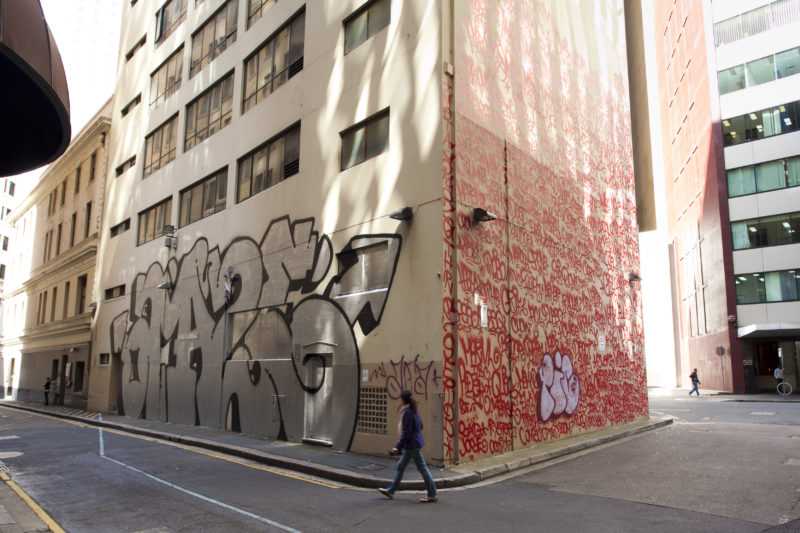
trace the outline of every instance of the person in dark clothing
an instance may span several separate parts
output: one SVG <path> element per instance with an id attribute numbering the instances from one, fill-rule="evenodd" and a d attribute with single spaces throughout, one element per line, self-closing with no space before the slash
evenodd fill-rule
<path id="1" fill-rule="evenodd" d="M 695 367 L 690 375 L 690 380 L 691 378 L 693 388 L 689 392 L 690 397 L 693 392 L 695 392 L 699 398 L 700 395 L 698 387 L 700 383 L 697 372 Z"/>
<path id="2" fill-rule="evenodd" d="M 44 396 L 44 405 L 48 407 L 49 401 L 49 396 L 51 388 L 51 385 L 52 381 L 50 377 L 47 377 L 43 388 Z"/>
<path id="3" fill-rule="evenodd" d="M 387 488 L 378 488 L 379 492 L 390 499 L 394 499 L 394 494 L 398 489 L 408 462 L 413 459 L 417 468 L 424 480 L 428 495 L 419 501 L 425 503 L 434 502 L 438 500 L 437 492 L 434 481 L 422 455 L 421 449 L 425 444 L 422 434 L 423 426 L 417 408 L 417 403 L 413 398 L 411 392 L 406 390 L 402 392 L 400 396 L 404 409 L 400 426 L 400 438 L 391 452 L 393 454 L 402 453 L 397 465 L 393 483 Z"/>

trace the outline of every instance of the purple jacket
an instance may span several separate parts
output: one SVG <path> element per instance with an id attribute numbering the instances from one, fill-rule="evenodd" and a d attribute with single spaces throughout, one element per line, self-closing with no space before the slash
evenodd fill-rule
<path id="1" fill-rule="evenodd" d="M 419 414 L 413 412 L 408 408 L 404 410 L 402 417 L 402 429 L 400 438 L 395 446 L 398 450 L 422 448 L 425 444 L 422 434 L 423 425 Z"/>

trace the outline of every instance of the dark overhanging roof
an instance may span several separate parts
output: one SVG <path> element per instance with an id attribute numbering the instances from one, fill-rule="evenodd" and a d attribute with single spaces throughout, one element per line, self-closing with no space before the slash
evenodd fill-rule
<path id="1" fill-rule="evenodd" d="M 14 175 L 31 170 L 52 162 L 66 150 L 71 136 L 68 87 L 65 72 L 57 46 L 46 22 L 39 0 L 0 0 L 0 176 Z"/>

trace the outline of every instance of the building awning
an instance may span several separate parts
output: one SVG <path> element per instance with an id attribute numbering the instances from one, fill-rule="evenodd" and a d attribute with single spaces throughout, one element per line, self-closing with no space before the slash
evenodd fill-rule
<path id="1" fill-rule="evenodd" d="M 738 328 L 738 338 L 763 338 L 786 337 L 796 337 L 800 338 L 800 323 L 786 322 L 784 323 L 772 323 L 752 324 Z"/>
<path id="2" fill-rule="evenodd" d="M 0 123 L 0 176 L 8 176 L 22 173 L 40 167 L 53 161 L 67 149 L 71 135 L 68 86 L 65 72 L 57 46 L 46 22 L 39 0 L 0 0 L 0 100 L 2 119 Z"/>

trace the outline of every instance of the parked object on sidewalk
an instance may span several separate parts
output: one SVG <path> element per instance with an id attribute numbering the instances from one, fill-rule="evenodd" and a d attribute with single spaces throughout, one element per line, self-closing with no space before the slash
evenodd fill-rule
<path id="1" fill-rule="evenodd" d="M 427 503 L 438 501 L 437 491 L 430 472 L 421 453 L 421 449 L 425 444 L 422 434 L 423 425 L 418 413 L 417 404 L 409 390 L 401 392 L 400 398 L 404 409 L 399 430 L 400 437 L 397 443 L 390 453 L 393 454 L 402 453 L 397 465 L 393 481 L 388 488 L 378 488 L 379 492 L 388 498 L 393 499 L 402 479 L 406 467 L 409 461 L 413 460 L 425 483 L 427 494 L 420 502 Z"/>
<path id="2" fill-rule="evenodd" d="M 689 393 L 690 397 L 693 392 L 697 393 L 698 398 L 700 396 L 699 389 L 699 384 L 701 383 L 698 377 L 697 368 L 694 368 L 692 373 L 690 375 L 690 380 L 691 378 L 693 388 Z"/>

